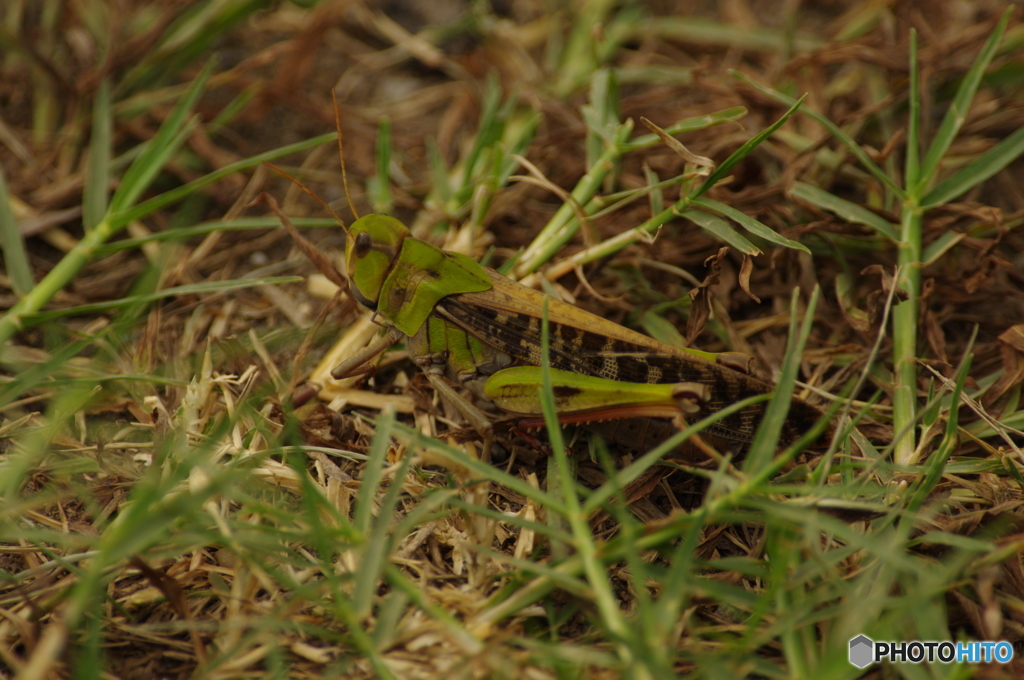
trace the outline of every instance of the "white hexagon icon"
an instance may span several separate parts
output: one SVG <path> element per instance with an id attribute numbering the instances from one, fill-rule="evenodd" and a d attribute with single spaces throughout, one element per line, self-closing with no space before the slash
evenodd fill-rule
<path id="1" fill-rule="evenodd" d="M 864 668 L 873 662 L 873 641 L 862 633 L 849 641 L 849 662 L 860 669 Z"/>

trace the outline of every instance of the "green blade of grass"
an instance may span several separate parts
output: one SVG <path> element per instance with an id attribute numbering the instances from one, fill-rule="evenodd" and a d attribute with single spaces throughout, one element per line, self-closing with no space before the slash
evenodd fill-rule
<path id="1" fill-rule="evenodd" d="M 35 284 L 30 270 L 28 257 L 23 239 L 9 201 L 9 193 L 2 168 L 0 168 L 0 249 L 2 249 L 4 265 L 11 280 L 11 284 L 15 293 L 20 296 L 25 296 L 34 288 Z"/>
<path id="2" fill-rule="evenodd" d="M 91 231 L 100 223 L 107 211 L 107 200 L 111 177 L 110 160 L 111 160 L 113 115 L 110 99 L 110 85 L 108 79 L 103 79 L 96 93 L 93 108 L 93 120 L 89 146 L 89 156 L 83 193 L 82 210 L 83 225 L 86 231 Z"/>
<path id="3" fill-rule="evenodd" d="M 916 196 L 923 195 L 934 178 L 940 164 L 961 128 L 986 70 L 994 56 L 1013 11 L 1011 7 L 1006 9 L 1000 21 L 986 42 L 971 68 L 963 79 L 923 160 L 917 184 L 912 188 Z"/>
<path id="4" fill-rule="evenodd" d="M 386 117 L 382 117 L 379 122 L 376 146 L 376 175 L 367 181 L 367 191 L 373 211 L 377 213 L 389 214 L 393 206 L 393 199 L 390 186 L 390 170 L 392 151 L 391 128 L 390 120 Z"/>
<path id="5" fill-rule="evenodd" d="M 501 139 L 506 120 L 510 114 L 515 99 L 510 98 L 503 107 L 500 83 L 491 73 L 485 84 L 482 109 L 477 133 L 463 164 L 464 169 L 459 178 L 459 184 L 454 193 L 460 206 L 469 200 L 482 171 L 487 152 Z"/>
<path id="6" fill-rule="evenodd" d="M 185 126 L 188 115 L 198 98 L 212 69 L 211 61 L 195 80 L 187 93 L 164 122 L 157 134 L 146 146 L 127 171 L 121 185 L 112 198 L 107 214 L 93 230 L 87 233 L 40 282 L 0 319 L 0 346 L 8 340 L 23 327 L 24 318 L 41 310 L 59 290 L 64 288 L 81 268 L 90 261 L 97 247 L 111 238 L 123 225 L 116 225 L 110 218 L 112 213 L 127 206 L 131 200 L 139 195 L 156 175 L 160 168 L 148 167 L 149 163 L 169 160 L 169 148 Z"/>
<path id="7" fill-rule="evenodd" d="M 267 285 L 279 285 L 303 281 L 301 276 L 282 276 L 261 278 L 215 281 L 191 284 L 165 289 L 142 295 L 128 296 L 122 298 L 77 306 L 59 310 L 35 312 L 23 315 L 22 319 L 26 326 L 68 316 L 94 314 L 120 308 L 146 304 L 166 298 L 194 295 L 202 295 Z"/>
<path id="8" fill-rule="evenodd" d="M 602 622 L 608 630 L 623 660 L 629 662 L 632 656 L 628 651 L 633 637 L 632 632 L 621 613 L 611 584 L 600 557 L 576 488 L 577 482 L 565 448 L 554 399 L 554 391 L 550 367 L 550 334 L 547 298 L 545 298 L 542 313 L 541 364 L 543 386 L 538 390 L 548 434 L 567 511 L 566 518 L 573 534 L 573 544 L 579 556 L 589 584 L 594 591 L 595 603 L 601 615 Z"/>
<path id="9" fill-rule="evenodd" d="M 584 206 L 584 212 L 591 216 L 604 206 L 594 205 L 593 199 L 622 156 L 627 153 L 661 144 L 661 138 L 654 134 L 647 134 L 626 142 L 633 129 L 632 120 L 626 120 L 611 136 L 611 142 L 585 176 L 579 180 L 571 193 L 572 198 L 580 205 Z M 563 204 L 531 243 L 521 254 L 514 268 L 514 278 L 521 278 L 537 270 L 551 259 L 578 231 L 579 225 L 571 205 Z M 733 121 L 743 116 L 746 110 L 740 106 L 712 114 L 686 119 L 664 129 L 668 135 L 703 129 L 710 126 Z M 624 232 L 588 250 L 585 261 L 592 261 L 616 252 L 635 240 L 635 234 Z M 652 232 L 676 216 L 670 209 L 650 219 L 637 229 Z M 675 205 L 680 211 L 689 205 L 684 199 Z"/>
<path id="10" fill-rule="evenodd" d="M 184 139 L 183 133 L 190 127 L 189 118 L 212 72 L 214 65 L 212 59 L 204 67 L 182 99 L 177 103 L 171 113 L 159 128 L 156 135 L 145 144 L 142 152 L 125 172 L 117 189 L 110 200 L 108 214 L 116 214 L 133 205 L 175 153 Z"/>
<path id="11" fill-rule="evenodd" d="M 908 127 L 906 149 L 906 157 L 904 171 L 904 187 L 915 187 L 919 181 L 921 175 L 920 160 L 921 141 L 920 136 L 921 99 L 920 84 L 920 66 L 918 60 L 917 31 L 912 28 L 910 32 L 909 59 L 910 78 L 908 96 Z"/>
<path id="12" fill-rule="evenodd" d="M 748 156 L 755 149 L 769 137 L 801 108 L 806 95 L 797 100 L 794 100 L 787 111 L 777 120 L 769 126 L 756 134 L 737 149 L 711 173 L 691 197 L 695 199 L 701 196 L 725 177 L 733 167 Z"/>
<path id="13" fill-rule="evenodd" d="M 384 581 L 388 555 L 391 551 L 395 538 L 392 527 L 399 498 L 403 492 L 402 486 L 413 456 L 404 456 L 388 482 L 388 488 L 380 502 L 376 518 L 372 513 L 377 500 L 370 495 L 379 496 L 380 474 L 383 470 L 383 462 L 390 444 L 390 435 L 393 413 L 386 413 L 379 421 L 377 434 L 365 470 L 373 469 L 369 479 L 365 474 L 363 481 L 365 488 L 360 486 L 359 500 L 369 506 L 370 514 L 364 513 L 361 505 L 356 519 L 361 522 L 372 521 L 364 533 L 364 541 L 352 592 L 352 609 L 360 621 L 370 615 L 378 590 L 378 583 Z M 384 446 L 376 446 L 376 440 L 382 441 Z"/>
<path id="14" fill-rule="evenodd" d="M 1018 129 L 964 167 L 938 185 L 921 199 L 922 210 L 928 210 L 945 204 L 998 173 L 1024 153 L 1024 127 Z"/>
<path id="15" fill-rule="evenodd" d="M 638 479 L 643 472 L 676 449 L 692 436 L 699 434 L 710 425 L 741 411 L 751 406 L 769 400 L 770 394 L 752 396 L 736 402 L 697 421 L 674 434 L 664 442 L 618 471 L 614 485 L 603 486 L 591 493 L 584 502 L 583 509 L 588 514 L 593 512 L 609 501 L 616 487 L 624 487 Z"/>
<path id="16" fill-rule="evenodd" d="M 645 19 L 637 23 L 634 34 L 637 39 L 648 40 L 652 36 L 659 36 L 694 44 L 730 47 L 737 49 L 775 53 L 783 50 L 785 37 L 781 31 L 774 27 L 752 25 L 740 26 L 712 18 L 699 17 L 692 16 L 665 16 Z M 822 45 L 823 37 L 817 34 L 796 36 L 793 46 L 800 52 L 813 51 Z"/>
<path id="17" fill-rule="evenodd" d="M 520 278 L 537 270 L 565 245 L 575 234 L 579 227 L 575 220 L 575 214 L 570 204 L 566 203 L 560 207 L 538 235 L 522 254 L 515 269 L 516 278 Z M 607 148 L 596 163 L 576 185 L 571 193 L 571 198 L 580 205 L 587 205 L 597 193 L 605 179 L 615 166 L 615 162 L 623 152 L 621 146 L 632 132 L 632 123 L 628 121 L 617 129 L 614 139 L 615 144 Z"/>
<path id="18" fill-rule="evenodd" d="M 795 182 L 789 192 L 790 196 L 806 201 L 832 213 L 848 221 L 870 227 L 883 236 L 893 241 L 897 241 L 899 233 L 894 225 L 875 213 L 847 200 L 841 198 L 833 194 L 803 182 Z"/>
<path id="19" fill-rule="evenodd" d="M 596 71 L 591 79 L 589 103 L 581 107 L 581 115 L 587 128 L 585 146 L 587 166 L 592 168 L 608 144 L 613 142 L 616 130 L 621 123 L 618 107 L 618 88 L 613 69 L 601 68 Z"/>
<path id="20" fill-rule="evenodd" d="M 789 342 L 773 397 L 766 409 L 760 426 L 743 464 L 744 473 L 754 476 L 768 468 L 778 446 L 779 437 L 786 419 L 793 395 L 795 383 L 803 356 L 803 350 L 813 322 L 815 309 L 821 290 L 816 286 L 811 294 L 804 317 L 799 329 L 797 325 L 797 308 L 799 289 L 794 290 L 791 300 L 791 316 L 789 334 Z"/>
<path id="21" fill-rule="evenodd" d="M 687 209 L 678 213 L 679 216 L 691 221 L 742 253 L 753 256 L 761 254 L 760 250 L 747 239 L 735 230 L 724 220 L 714 215 L 697 210 Z"/>
<path id="22" fill-rule="evenodd" d="M 719 214 L 735 222 L 749 232 L 777 246 L 798 250 L 810 254 L 810 249 L 798 242 L 784 237 L 757 220 L 732 207 L 713 200 L 701 197 L 693 201 L 694 205 Z"/>
<path id="23" fill-rule="evenodd" d="M 392 434 L 407 441 L 410 447 L 419 446 L 427 447 L 433 454 L 456 465 L 462 466 L 477 476 L 513 490 L 527 498 L 560 514 L 565 514 L 565 506 L 561 502 L 516 476 L 505 472 L 468 455 L 459 449 L 424 435 L 417 430 L 396 421 Z"/>
<path id="24" fill-rule="evenodd" d="M 280 221 L 275 217 L 245 217 L 227 221 L 214 220 L 190 226 L 173 228 L 148 234 L 143 237 L 124 239 L 101 245 L 95 249 L 95 256 L 100 257 L 125 250 L 135 249 L 147 244 L 182 241 L 198 236 L 203 236 L 220 231 L 247 231 L 263 229 L 270 230 L 280 228 Z M 337 227 L 337 221 L 332 218 L 292 218 L 292 224 L 297 228 Z"/>
<path id="25" fill-rule="evenodd" d="M 852 137 L 823 115 L 805 106 L 802 112 L 825 128 L 831 135 L 841 142 L 860 163 L 866 169 L 901 201 L 906 199 L 906 192 L 881 168 L 874 163 L 868 155 Z M 757 82 L 737 71 L 729 71 L 733 76 L 774 100 L 791 107 L 797 103 L 795 99 L 778 91 Z"/>
<path id="26" fill-rule="evenodd" d="M 961 404 L 961 397 L 972 360 L 974 355 L 968 355 L 964 360 L 957 374 L 957 379 L 952 394 L 952 403 L 948 412 L 943 440 L 938 447 L 930 457 L 925 467 L 925 474 L 920 478 L 907 504 L 908 511 L 912 517 L 920 508 L 940 481 L 945 470 L 945 465 L 959 442 L 958 430 L 959 411 Z M 913 522 L 907 521 L 909 526 Z"/>
<path id="27" fill-rule="evenodd" d="M 150 214 L 158 209 L 177 202 L 203 188 L 229 175 L 243 171 L 269 161 L 327 143 L 334 143 L 337 138 L 337 133 L 326 133 L 316 137 L 269 151 L 226 166 L 182 185 L 127 208 L 109 218 L 112 224 L 118 229 L 130 222 Z"/>

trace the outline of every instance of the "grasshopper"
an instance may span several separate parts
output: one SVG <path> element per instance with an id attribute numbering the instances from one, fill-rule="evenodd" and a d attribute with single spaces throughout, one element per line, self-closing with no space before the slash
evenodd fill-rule
<path id="1" fill-rule="evenodd" d="M 540 381 L 542 319 L 546 305 L 549 328 L 549 358 L 558 413 L 566 422 L 588 422 L 612 419 L 666 417 L 713 413 L 741 399 L 773 392 L 773 385 L 717 361 L 715 354 L 675 348 L 515 282 L 461 254 L 447 251 L 412 236 L 405 224 L 387 215 L 366 215 L 347 227 L 345 258 L 351 293 L 389 330 L 381 340 L 333 370 L 334 378 L 351 375 L 354 369 L 402 338 L 432 384 L 482 432 L 490 430 L 491 421 L 440 379 L 442 374 L 511 414 L 529 416 L 541 413 L 536 389 Z M 712 424 L 706 432 L 739 443 L 751 442 L 766 407 L 762 401 Z M 781 436 L 783 445 L 796 440 L 820 418 L 818 409 L 795 398 Z M 293 230 L 285 217 L 277 212 L 302 248 L 313 248 Z"/>

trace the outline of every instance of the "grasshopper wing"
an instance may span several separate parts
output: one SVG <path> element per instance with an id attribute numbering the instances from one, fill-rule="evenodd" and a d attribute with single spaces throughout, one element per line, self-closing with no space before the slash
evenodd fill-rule
<path id="1" fill-rule="evenodd" d="M 541 365 L 541 331 L 544 303 L 547 299 L 550 337 L 549 354 L 552 367 L 572 372 L 626 382 L 657 384 L 695 382 L 708 386 L 710 395 L 705 406 L 711 413 L 747 397 L 770 393 L 775 389 L 771 384 L 658 341 L 514 282 L 487 268 L 493 287 L 488 291 L 448 296 L 437 305 L 438 313 L 484 342 L 508 354 L 524 365 Z M 710 428 L 711 433 L 734 440 L 750 442 L 759 424 L 766 405 L 762 403 L 751 406 L 718 422 Z M 787 443 L 796 439 L 821 416 L 817 409 L 799 400 L 794 400 L 781 438 Z"/>

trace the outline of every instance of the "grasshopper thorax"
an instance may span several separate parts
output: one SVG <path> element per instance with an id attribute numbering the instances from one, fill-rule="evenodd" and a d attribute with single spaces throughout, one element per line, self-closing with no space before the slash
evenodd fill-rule
<path id="1" fill-rule="evenodd" d="M 398 220 L 389 216 L 373 214 L 365 216 L 357 220 L 349 227 L 346 242 L 346 264 L 348 275 L 353 285 L 354 293 L 359 302 L 371 309 L 376 309 L 384 283 L 394 263 L 398 260 L 404 240 L 411 235 L 408 228 Z"/>

